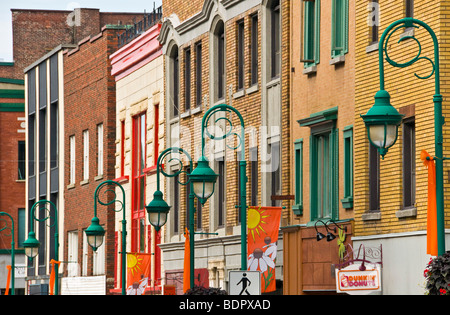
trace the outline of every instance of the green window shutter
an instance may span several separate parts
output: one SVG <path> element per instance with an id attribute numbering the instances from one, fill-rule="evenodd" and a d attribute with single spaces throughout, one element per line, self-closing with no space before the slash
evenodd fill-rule
<path id="1" fill-rule="evenodd" d="M 293 210 L 294 214 L 299 215 L 303 215 L 303 138 L 295 141 L 294 149 L 295 155 L 295 205 L 293 206 Z"/>
<path id="2" fill-rule="evenodd" d="M 318 64 L 320 61 L 320 11 L 321 13 L 320 4 L 320 0 L 316 0 L 315 3 L 315 29 L 314 27 L 315 35 L 315 47 L 314 56 L 315 64 Z"/>
<path id="3" fill-rule="evenodd" d="M 331 57 L 334 58 L 338 56 L 343 55 L 348 52 L 348 8 L 349 4 L 348 0 L 333 0 L 332 3 L 332 48 Z"/>
<path id="4" fill-rule="evenodd" d="M 320 0 L 308 1 L 304 0 L 303 29 L 303 59 L 305 68 L 315 64 L 318 64 L 320 60 Z"/>
<path id="5" fill-rule="evenodd" d="M 340 201 L 345 209 L 353 208 L 353 127 L 349 126 L 344 129 L 344 198 Z"/>

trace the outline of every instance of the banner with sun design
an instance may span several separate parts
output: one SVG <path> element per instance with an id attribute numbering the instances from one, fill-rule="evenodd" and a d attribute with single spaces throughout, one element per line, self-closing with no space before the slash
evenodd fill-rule
<path id="1" fill-rule="evenodd" d="M 261 271 L 261 293 L 276 291 L 275 266 L 277 251 L 277 245 L 282 207 L 248 207 L 247 232 L 248 264 L 248 271 Z"/>
<path id="2" fill-rule="evenodd" d="M 146 287 L 147 287 L 150 274 L 151 258 L 151 254 L 141 253 L 127 253 L 127 295 L 143 295 Z"/>

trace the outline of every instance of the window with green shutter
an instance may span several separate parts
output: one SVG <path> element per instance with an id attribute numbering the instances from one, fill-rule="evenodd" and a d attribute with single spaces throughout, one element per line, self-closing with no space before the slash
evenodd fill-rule
<path id="1" fill-rule="evenodd" d="M 331 42 L 332 46 L 331 57 L 334 58 L 346 54 L 348 51 L 348 21 L 349 19 L 348 14 L 349 8 L 349 4 L 348 0 L 332 0 L 332 37 Z"/>
<path id="2" fill-rule="evenodd" d="M 349 126 L 344 128 L 344 197 L 341 201 L 343 208 L 348 209 L 353 208 L 353 126 Z"/>
<path id="3" fill-rule="evenodd" d="M 336 126 L 338 108 L 334 107 L 324 111 L 313 114 L 309 117 L 298 121 L 301 127 L 310 127 L 311 131 L 309 152 L 310 172 L 310 221 L 315 221 L 319 219 L 329 219 L 338 220 L 339 213 L 338 186 L 339 182 L 338 161 L 339 156 L 338 147 L 338 130 Z"/>
<path id="4" fill-rule="evenodd" d="M 303 57 L 301 61 L 304 62 L 305 68 L 319 63 L 320 47 L 320 0 L 303 0 Z"/>
<path id="5" fill-rule="evenodd" d="M 295 154 L 294 158 L 295 168 L 295 205 L 293 206 L 293 210 L 294 214 L 299 215 L 303 215 L 303 139 L 297 139 L 294 144 L 294 150 Z"/>

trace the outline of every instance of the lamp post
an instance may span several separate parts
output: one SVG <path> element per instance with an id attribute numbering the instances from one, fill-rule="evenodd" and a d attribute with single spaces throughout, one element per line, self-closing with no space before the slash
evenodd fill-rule
<path id="1" fill-rule="evenodd" d="M 87 242 L 95 252 L 103 244 L 105 231 L 101 225 L 97 216 L 97 203 L 103 206 L 108 206 L 117 203 L 120 205 L 120 209 L 114 209 L 114 212 L 118 212 L 122 211 L 123 215 L 122 224 L 122 250 L 121 254 L 122 262 L 122 295 L 126 295 L 126 239 L 127 231 L 126 233 L 125 192 L 122 186 L 117 182 L 111 180 L 107 180 L 99 184 L 96 189 L 94 195 L 94 216 L 89 227 L 85 231 L 87 238 Z M 113 194 L 114 198 L 109 201 L 104 201 L 98 196 L 104 187 L 114 187 L 115 185 L 121 189 L 123 198 L 122 201 L 117 199 L 115 189 L 108 188 L 104 191 L 105 195 L 109 193 Z"/>
<path id="2" fill-rule="evenodd" d="M 375 97 L 375 104 L 362 118 L 366 125 L 370 142 L 378 149 L 383 158 L 389 148 L 396 142 L 398 130 L 402 117 L 394 107 L 390 103 L 390 97 L 384 86 L 384 75 L 383 52 L 386 56 L 388 63 L 395 67 L 402 68 L 408 67 L 420 60 L 426 60 L 430 62 L 432 66 L 432 72 L 427 76 L 414 75 L 419 79 L 429 79 L 434 73 L 435 77 L 435 93 L 433 97 L 434 107 L 435 141 L 436 187 L 437 223 L 438 245 L 438 256 L 445 253 L 444 199 L 443 192 L 443 132 L 442 128 L 444 121 L 442 114 L 442 96 L 440 92 L 439 53 L 439 47 L 438 40 L 433 30 L 425 23 L 419 20 L 412 18 L 405 18 L 394 22 L 383 32 L 379 44 L 379 58 L 380 90 Z M 434 46 L 434 61 L 427 57 L 421 57 L 421 46 L 419 40 L 413 36 L 405 36 L 400 39 L 399 42 L 409 39 L 415 40 L 419 48 L 418 54 L 412 59 L 404 63 L 397 63 L 390 58 L 387 51 L 388 46 L 388 42 L 394 32 L 403 28 L 419 28 L 419 25 L 426 29 L 432 38 Z"/>
<path id="3" fill-rule="evenodd" d="M 11 286 L 12 290 L 11 291 L 11 295 L 15 295 L 15 243 L 14 239 L 15 241 L 14 235 L 15 237 L 14 221 L 12 217 L 12 216 L 5 212 L 0 212 L 0 216 L 7 216 L 10 218 L 11 222 L 11 234 L 8 234 L 12 236 L 11 247 Z M 7 229 L 8 227 L 6 224 L 4 227 L 0 227 L 0 232 L 1 232 Z M 2 219 L 1 221 L 7 221 Z"/>
<path id="4" fill-rule="evenodd" d="M 155 227 L 156 231 L 159 231 L 162 226 L 166 223 L 168 214 L 170 207 L 163 199 L 163 194 L 160 190 L 160 174 L 162 173 L 165 177 L 174 178 L 183 172 L 183 164 L 181 159 L 175 158 L 170 159 L 169 162 L 173 160 L 178 161 L 179 165 L 178 171 L 172 174 L 168 174 L 162 169 L 161 164 L 164 159 L 171 154 L 181 152 L 188 158 L 191 172 L 192 172 L 192 160 L 190 155 L 183 149 L 176 147 L 171 147 L 164 150 L 159 156 L 157 162 L 157 189 L 154 195 L 154 199 L 146 207 L 150 223 Z M 194 211 L 195 213 L 194 201 L 195 197 L 193 183 L 191 179 L 190 179 L 185 183 L 178 181 L 181 185 L 190 185 L 189 204 L 189 231 L 190 253 L 190 288 L 194 287 L 194 243 L 195 226 L 194 225 Z"/>
<path id="5" fill-rule="evenodd" d="M 235 150 L 241 147 L 239 163 L 240 171 L 240 188 L 241 198 L 240 202 L 241 214 L 241 270 L 247 270 L 247 222 L 246 211 L 247 207 L 246 198 L 246 187 L 247 179 L 246 172 L 245 149 L 245 127 L 242 115 L 232 106 L 225 104 L 220 104 L 212 107 L 204 114 L 202 121 L 202 132 L 201 136 L 202 142 L 202 155 L 199 159 L 197 168 L 192 172 L 190 177 L 194 184 L 194 194 L 201 200 L 202 204 L 214 193 L 214 184 L 218 176 L 209 166 L 209 162 L 205 155 L 205 146 L 206 136 L 213 140 L 223 140 L 230 136 L 236 136 L 240 143 L 235 147 L 226 146 L 231 149 Z M 233 125 L 230 119 L 226 117 L 220 117 L 215 120 L 216 123 L 222 120 L 229 124 L 230 129 L 222 135 L 218 136 L 211 134 L 208 130 L 208 124 L 213 115 L 220 113 L 235 113 L 239 118 L 241 129 L 240 135 L 233 131 Z"/>
<path id="6" fill-rule="evenodd" d="M 32 259 L 37 256 L 40 246 L 40 242 L 36 238 L 33 221 L 44 222 L 52 218 L 54 219 L 54 223 L 49 222 L 49 227 L 55 226 L 54 240 L 55 244 L 55 260 L 58 261 L 59 259 L 59 251 L 58 214 L 57 208 L 54 203 L 48 200 L 41 200 L 34 203 L 30 210 L 30 230 L 28 238 L 23 244 L 25 251 L 26 256 Z M 59 282 L 58 280 L 59 276 L 58 271 L 59 267 L 58 264 L 54 264 L 55 280 L 55 295 L 58 295 L 59 291 Z M 40 210 L 45 210 L 41 213 L 47 212 L 44 218 L 39 219 L 35 216 L 35 212 L 38 205 Z M 46 208 L 47 205 L 53 207 L 54 211 L 54 218 L 50 210 Z M 44 209 L 40 209 L 43 205 Z"/>

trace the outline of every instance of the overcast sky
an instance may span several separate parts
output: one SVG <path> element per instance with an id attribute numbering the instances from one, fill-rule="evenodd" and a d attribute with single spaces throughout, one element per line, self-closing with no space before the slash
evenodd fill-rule
<path id="1" fill-rule="evenodd" d="M 13 61 L 12 50 L 12 30 L 11 9 L 37 9 L 60 10 L 72 10 L 77 7 L 82 8 L 96 8 L 103 12 L 148 12 L 152 10 L 155 2 L 157 8 L 162 4 L 162 0 L 74 0 L 16 0 L 12 1 L 6 0 L 0 0 L 0 39 L 2 44 L 0 46 L 0 61 L 8 62 Z"/>

